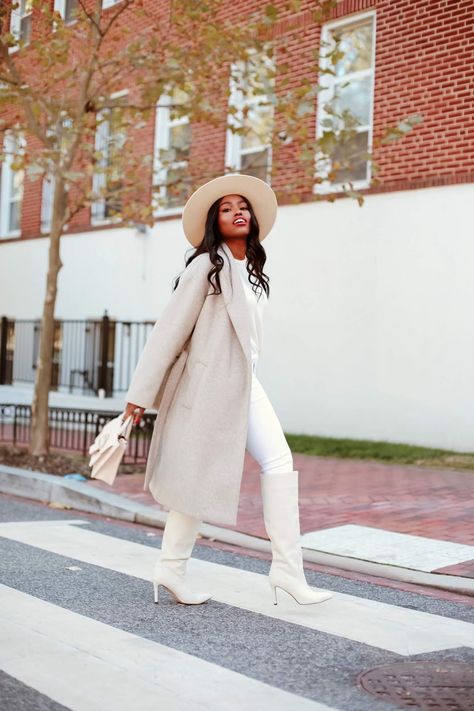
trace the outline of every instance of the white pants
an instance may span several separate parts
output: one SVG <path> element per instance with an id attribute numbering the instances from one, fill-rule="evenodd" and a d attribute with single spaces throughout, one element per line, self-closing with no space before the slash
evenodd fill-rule
<path id="1" fill-rule="evenodd" d="M 246 448 L 252 457 L 257 461 L 260 466 L 262 473 L 281 473 L 293 471 L 293 457 L 279 420 L 267 395 L 253 370 L 249 412 Z"/>

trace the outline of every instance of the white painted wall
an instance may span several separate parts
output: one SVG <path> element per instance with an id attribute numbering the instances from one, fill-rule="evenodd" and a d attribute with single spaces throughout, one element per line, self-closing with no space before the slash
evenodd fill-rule
<path id="1" fill-rule="evenodd" d="M 173 280 L 184 268 L 184 256 L 187 249 L 193 250 L 180 231 L 180 221 L 170 220 L 158 224 L 151 234 L 140 236 L 132 229 L 117 229 L 66 235 L 62 238 L 61 255 L 63 266 L 60 272 L 56 313 L 57 318 L 100 318 L 106 308 L 111 318 L 137 320 L 156 319 L 171 293 Z M 19 318 L 40 318 L 46 279 L 47 239 L 40 239 L 0 244 L 0 315 Z"/>
<path id="2" fill-rule="evenodd" d="M 363 207 L 351 200 L 281 207 L 273 233 L 263 242 L 268 258 L 265 271 L 271 278 L 271 291 L 258 374 L 287 432 L 386 440 L 474 451 L 474 300 L 472 207 L 474 203 L 474 185 L 461 185 L 368 196 Z M 65 236 L 62 248 L 64 267 L 61 271 L 57 318 L 85 318 L 101 316 L 105 308 L 114 319 L 156 319 L 170 296 L 174 277 L 182 271 L 188 245 L 181 231 L 180 219 L 159 222 L 148 236 L 137 236 L 133 230 L 114 230 Z M 21 319 L 40 316 L 46 258 L 46 239 L 0 245 L 0 313 Z"/>

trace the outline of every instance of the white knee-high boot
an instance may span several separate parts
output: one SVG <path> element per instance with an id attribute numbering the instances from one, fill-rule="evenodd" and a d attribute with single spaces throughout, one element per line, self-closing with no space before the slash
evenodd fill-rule
<path id="1" fill-rule="evenodd" d="M 298 494 L 298 470 L 293 470 L 282 473 L 269 473 L 261 472 L 260 477 L 265 527 L 272 544 L 272 561 L 269 573 L 269 581 L 273 594 L 274 604 L 277 604 L 277 588 L 283 589 L 288 593 L 300 604 L 308 604 L 321 602 L 332 597 L 331 593 L 317 590 L 308 586 L 305 577 L 300 539 L 299 501 Z"/>
<path id="2" fill-rule="evenodd" d="M 162 585 L 170 591 L 178 602 L 186 604 L 201 604 L 212 598 L 210 594 L 202 592 L 194 592 L 188 588 L 185 582 L 186 564 L 191 555 L 201 522 L 200 520 L 172 509 L 168 515 L 166 522 L 161 545 L 161 559 L 156 563 L 153 576 L 154 596 L 155 603 L 158 603 L 158 586 Z"/>

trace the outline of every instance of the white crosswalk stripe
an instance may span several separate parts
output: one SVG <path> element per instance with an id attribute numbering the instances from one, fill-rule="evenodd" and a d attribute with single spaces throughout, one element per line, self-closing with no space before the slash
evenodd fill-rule
<path id="1" fill-rule="evenodd" d="M 212 591 L 214 600 L 277 619 L 328 633 L 402 655 L 410 655 L 460 647 L 474 647 L 474 624 L 351 595 L 334 592 L 333 598 L 319 605 L 299 606 L 292 598 L 280 595 L 281 604 L 273 606 L 266 575 L 192 558 L 187 566 L 190 586 Z M 9 523 L 0 524 L 0 535 L 47 551 L 146 580 L 150 580 L 153 564 L 159 554 L 158 549 L 88 530 L 84 526 L 88 521 L 61 521 Z M 150 585 L 150 600 L 153 592 Z"/>
<path id="2" fill-rule="evenodd" d="M 0 584 L 0 669 L 73 711 L 129 711 L 132 707 L 144 711 L 156 711 L 163 708 L 169 711 L 240 711 L 244 708 L 253 711 L 260 711 L 268 706 L 273 711 L 331 711 L 328 706 L 290 693 L 207 661 L 94 620 Z"/>

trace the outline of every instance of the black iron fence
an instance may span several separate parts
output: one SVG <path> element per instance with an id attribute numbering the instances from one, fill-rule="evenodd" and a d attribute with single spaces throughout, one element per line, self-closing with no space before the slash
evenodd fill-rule
<path id="1" fill-rule="evenodd" d="M 75 394 L 99 394 L 101 390 L 106 397 L 126 392 L 141 351 L 153 326 L 153 321 L 118 321 L 111 319 L 106 312 L 102 318 L 86 320 L 55 320 L 52 355 L 51 389 Z M 40 320 L 18 319 L 14 320 L 3 316 L 0 323 L 0 384 L 11 384 L 34 383 L 41 327 Z"/>
<path id="2" fill-rule="evenodd" d="M 50 450 L 78 453 L 88 457 L 88 449 L 104 425 L 110 420 L 120 414 L 119 412 L 103 412 L 78 409 L 55 407 L 49 407 Z M 18 446 L 26 446 L 30 440 L 31 418 L 31 405 L 0 404 L 0 442 L 8 443 Z M 140 424 L 132 428 L 129 443 L 122 462 L 126 464 L 140 464 L 145 463 L 147 458 L 156 415 L 152 414 L 144 414 Z"/>

